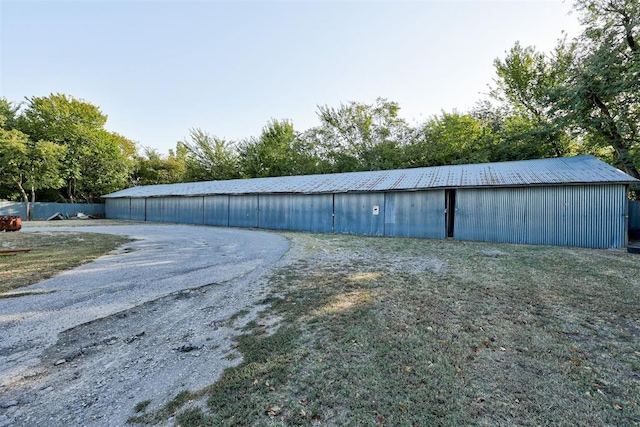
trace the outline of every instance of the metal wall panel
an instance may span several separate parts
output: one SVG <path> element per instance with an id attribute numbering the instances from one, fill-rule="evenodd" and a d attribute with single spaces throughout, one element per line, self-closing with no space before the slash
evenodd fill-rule
<path id="1" fill-rule="evenodd" d="M 82 213 L 89 215 L 105 214 L 107 207 L 103 204 L 58 203 L 37 202 L 31 204 L 33 219 L 46 219 L 57 213 L 65 215 L 76 213 Z M 26 208 L 24 203 L 20 202 L 0 202 L 0 215 L 6 215 L 26 217 Z M 128 199 L 120 199 L 124 201 L 113 205 L 115 209 L 115 213 L 128 216 L 128 208 L 129 204 Z M 124 207 L 124 211 L 115 207 Z"/>
<path id="2" fill-rule="evenodd" d="M 446 238 L 445 209 L 445 190 L 434 190 L 432 191 L 408 192 L 398 192 L 386 193 L 384 207 L 385 235 L 391 236 L 434 238 Z"/>
<path id="3" fill-rule="evenodd" d="M 180 208 L 179 217 L 181 219 L 177 222 L 189 224 L 204 224 L 204 197 L 187 197 L 185 198 L 179 198 L 179 210 Z"/>
<path id="4" fill-rule="evenodd" d="M 335 233 L 380 236 L 384 235 L 384 193 L 346 193 L 334 195 L 334 229 Z M 378 215 L 374 214 L 374 210 L 377 206 Z"/>
<path id="5" fill-rule="evenodd" d="M 204 205 L 204 213 L 203 220 L 205 225 L 220 226 L 229 226 L 229 195 L 216 195 L 214 196 L 205 196 L 203 201 Z"/>
<path id="6" fill-rule="evenodd" d="M 593 186 L 569 186 L 489 189 L 458 189 L 456 195 L 455 239 L 494 242 L 520 243 L 599 248 L 617 248 L 626 246 L 626 188 L 622 185 L 595 185 Z"/>
<path id="7" fill-rule="evenodd" d="M 173 223 L 181 222 L 181 211 L 180 206 L 182 198 L 176 197 L 162 197 L 161 200 L 162 206 L 162 210 L 161 221 L 164 222 L 175 222 Z"/>
<path id="8" fill-rule="evenodd" d="M 164 197 L 163 200 L 163 215 L 162 213 L 163 222 L 181 223 L 190 224 L 203 224 L 203 197 Z"/>
<path id="9" fill-rule="evenodd" d="M 105 217 L 109 219 L 122 219 L 127 220 L 131 219 L 131 214 L 130 209 L 131 199 L 126 198 L 124 199 L 105 199 Z"/>
<path id="10" fill-rule="evenodd" d="M 18 202 L 0 202 L 0 215 L 19 216 L 22 218 L 26 218 L 26 207 L 24 203 Z"/>
<path id="11" fill-rule="evenodd" d="M 229 196 L 229 226 L 236 227 L 243 227 L 254 228 L 258 227 L 258 195 L 243 195 L 239 196 Z"/>
<path id="12" fill-rule="evenodd" d="M 287 195 L 261 195 L 259 198 L 259 220 L 258 227 L 268 229 L 292 229 L 292 222 L 291 207 L 292 203 L 291 196 Z"/>
<path id="13" fill-rule="evenodd" d="M 525 233 L 523 207 L 526 203 L 526 189 L 516 188 L 512 189 L 494 189 L 485 191 L 460 189 L 456 191 L 456 200 L 454 238 L 461 240 L 519 243 L 525 243 Z"/>
<path id="14" fill-rule="evenodd" d="M 318 195 L 259 195 L 259 228 L 293 230 L 315 232 L 331 232 L 333 228 L 333 198 L 331 194 L 322 194 Z"/>
<path id="15" fill-rule="evenodd" d="M 329 233 L 333 232 L 333 194 L 315 194 L 313 195 L 291 195 L 291 224 L 292 230 L 304 231 L 322 233 Z"/>
<path id="16" fill-rule="evenodd" d="M 157 222 L 164 222 L 163 209 L 163 198 L 146 198 L 146 221 Z"/>
<path id="17" fill-rule="evenodd" d="M 130 219 L 138 221 L 146 221 L 146 200 L 148 199 L 142 198 L 131 198 L 130 201 Z"/>
<path id="18" fill-rule="evenodd" d="M 39 202 L 32 205 L 32 219 L 46 219 L 57 213 L 65 215 L 76 213 L 82 213 L 86 215 L 94 215 L 105 214 L 105 205 L 101 204 L 91 204 L 69 203 L 47 203 Z"/>

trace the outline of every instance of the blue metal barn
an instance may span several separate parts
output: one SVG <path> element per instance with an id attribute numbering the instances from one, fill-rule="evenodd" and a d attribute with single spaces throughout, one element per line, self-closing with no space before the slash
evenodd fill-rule
<path id="1" fill-rule="evenodd" d="M 106 195 L 106 218 L 283 230 L 382 236 L 398 236 L 428 238 L 450 238 L 462 240 L 604 248 L 618 248 L 627 246 L 628 216 L 628 185 L 639 181 L 590 155 L 576 157 L 382 171 L 232 180 L 134 187 Z"/>

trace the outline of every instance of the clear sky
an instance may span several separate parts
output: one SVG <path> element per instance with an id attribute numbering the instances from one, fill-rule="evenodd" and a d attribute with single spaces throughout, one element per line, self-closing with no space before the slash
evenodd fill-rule
<path id="1" fill-rule="evenodd" d="M 189 128 L 198 128 L 231 141 L 258 135 L 270 118 L 292 120 L 296 129 L 302 131 L 317 124 L 317 105 L 339 106 L 341 102 L 355 101 L 370 103 L 380 96 L 399 103 L 402 115 L 412 124 L 444 111 L 467 111 L 485 96 L 494 78 L 493 59 L 500 57 L 517 41 L 549 52 L 564 29 L 571 37 L 580 33 L 576 15 L 570 15 L 571 2 L 553 1 L 275 1 L 91 1 L 60 1 L 0 0 L 0 96 L 19 103 L 25 97 L 64 93 L 98 105 L 108 117 L 107 127 L 144 146 L 153 147 L 165 153 L 188 135 Z"/>

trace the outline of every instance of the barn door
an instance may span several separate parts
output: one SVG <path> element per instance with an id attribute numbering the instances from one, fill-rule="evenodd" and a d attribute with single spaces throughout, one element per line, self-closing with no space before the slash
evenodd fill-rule
<path id="1" fill-rule="evenodd" d="M 446 230 L 446 236 L 450 238 L 454 237 L 455 211 L 455 198 L 456 194 L 454 189 L 445 190 L 445 212 L 446 220 L 445 218 Z"/>

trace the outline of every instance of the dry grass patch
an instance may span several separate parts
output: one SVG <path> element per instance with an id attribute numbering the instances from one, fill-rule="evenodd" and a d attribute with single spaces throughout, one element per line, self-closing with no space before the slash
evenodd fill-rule
<path id="1" fill-rule="evenodd" d="M 208 398 L 208 407 L 179 411 L 179 405 L 171 406 L 181 426 L 398 425 L 409 426 L 456 425 L 639 425 L 640 421 L 640 257 L 620 251 L 471 243 L 467 242 L 284 233 L 292 240 L 291 264 L 276 271 L 271 278 L 274 293 L 271 312 L 282 318 L 280 329 L 269 335 L 254 321 L 238 339 L 238 350 L 244 355 L 241 365 L 226 370 L 221 380 L 206 389 L 192 393 L 190 399 Z"/>
<path id="2" fill-rule="evenodd" d="M 15 256 L 7 257 L 0 257 L 0 296 L 16 289 L 37 283 L 56 274 L 92 260 L 122 245 L 131 240 L 121 236 L 91 233 L 43 232 L 21 232 L 12 233 L 0 232 L 0 248 L 8 249 L 13 248 L 29 248 L 29 252 L 20 253 Z"/>

